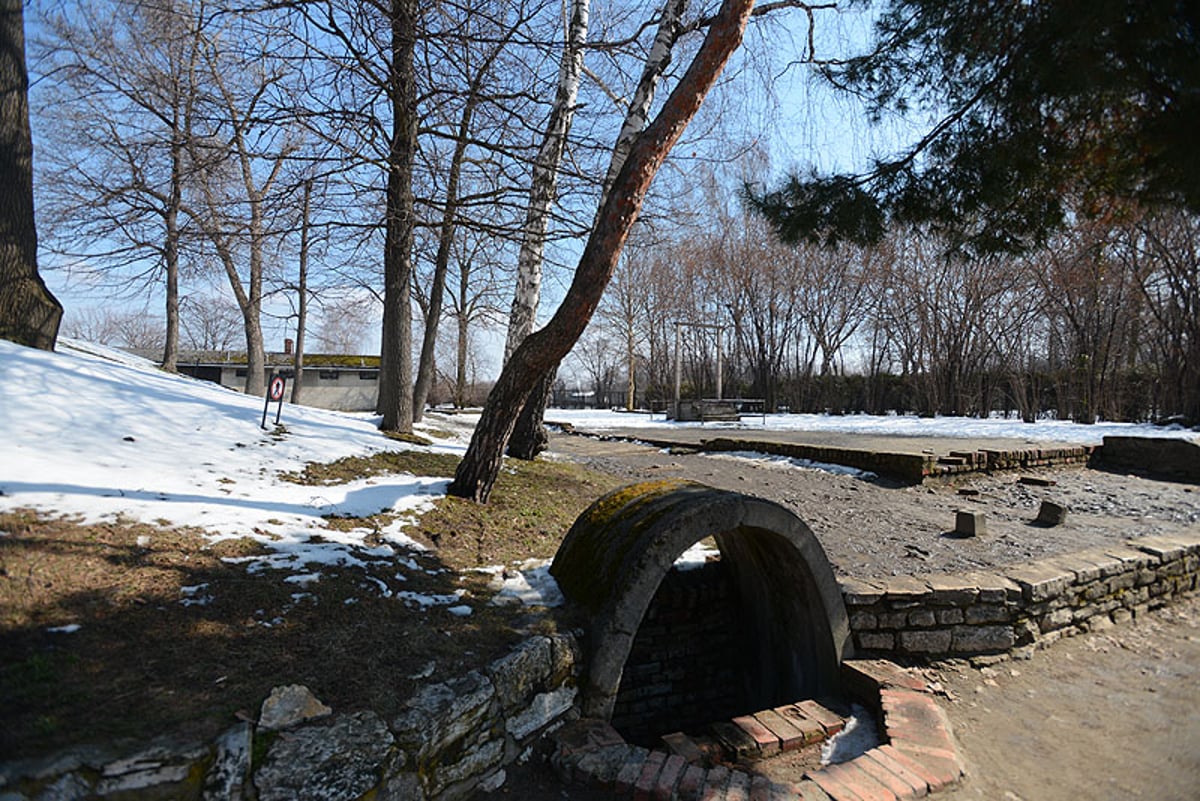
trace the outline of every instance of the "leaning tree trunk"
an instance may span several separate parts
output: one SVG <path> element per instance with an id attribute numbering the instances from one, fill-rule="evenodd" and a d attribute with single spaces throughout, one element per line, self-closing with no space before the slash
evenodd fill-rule
<path id="1" fill-rule="evenodd" d="M 47 288 L 37 270 L 37 240 L 33 206 L 32 149 L 28 102 L 28 75 L 25 67 L 22 0 L 0 0 L 0 338 L 47 350 L 53 350 L 62 316 L 62 306 Z"/>
<path id="2" fill-rule="evenodd" d="M 683 29 L 681 21 L 689 0 L 665 0 L 659 19 L 659 25 L 654 42 L 647 56 L 638 85 L 628 106 L 601 189 L 599 208 L 603 209 L 606 200 L 637 138 L 645 128 L 660 79 L 670 64 L 675 43 Z M 520 416 L 519 437 L 515 432 L 509 454 L 516 456 L 525 453 L 538 453 L 546 447 L 548 436 L 542 423 L 548 395 L 536 388 L 526 400 Z M 558 366 L 556 362 L 539 379 L 534 386 L 550 388 Z M 512 330 L 510 325 L 509 350 L 514 346 L 511 338 Z M 514 320 L 518 310 L 514 302 Z"/>
<path id="3" fill-rule="evenodd" d="M 603 295 L 654 175 L 699 108 L 705 96 L 740 43 L 754 4 L 753 0 L 724 0 L 697 54 L 653 122 L 637 136 L 624 163 L 598 213 L 596 223 L 586 243 L 572 283 L 560 307 L 545 327 L 526 338 L 508 360 L 486 403 L 469 446 L 449 488 L 450 494 L 486 502 L 502 464 L 504 450 L 515 424 L 517 412 L 538 379 L 555 367 L 574 345 L 592 317 Z"/>

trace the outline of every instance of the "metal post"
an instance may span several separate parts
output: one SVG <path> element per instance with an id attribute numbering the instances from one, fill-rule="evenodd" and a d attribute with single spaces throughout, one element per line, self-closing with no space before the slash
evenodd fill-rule
<path id="1" fill-rule="evenodd" d="M 674 411 L 673 418 L 678 420 L 680 413 L 681 387 L 681 339 L 682 323 L 677 321 L 675 324 L 675 363 L 674 386 Z"/>

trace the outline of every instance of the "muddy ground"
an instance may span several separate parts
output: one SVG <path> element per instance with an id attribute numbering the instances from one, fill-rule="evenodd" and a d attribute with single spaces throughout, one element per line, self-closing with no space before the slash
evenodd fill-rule
<path id="1" fill-rule="evenodd" d="M 1157 801 L 1197 801 L 1200 789 L 1200 598 L 1195 597 L 1111 628 L 1063 640 L 1024 659 L 980 668 L 963 661 L 942 662 L 925 671 L 944 691 L 940 702 L 949 714 L 969 775 L 961 786 L 938 796 L 949 801 L 1052 801 L 1150 799 Z M 1200 487 L 1078 467 L 971 476 L 952 482 L 906 488 L 889 482 L 700 454 L 672 453 L 628 442 L 559 435 L 553 439 L 551 454 L 634 480 L 678 477 L 763 496 L 789 507 L 814 530 L 839 575 L 866 577 L 986 569 L 1150 534 L 1194 530 L 1200 523 Z M 539 801 L 562 799 L 597 801 L 605 794 L 561 786 L 544 766 L 535 763 L 514 769 L 498 796 Z M 947 537 L 958 508 L 982 510 L 987 516 L 988 535 L 973 539 Z M 1042 498 L 1069 506 L 1066 524 L 1049 529 L 1031 525 Z M 1022 475 L 1053 481 L 1049 487 L 1019 483 Z"/>

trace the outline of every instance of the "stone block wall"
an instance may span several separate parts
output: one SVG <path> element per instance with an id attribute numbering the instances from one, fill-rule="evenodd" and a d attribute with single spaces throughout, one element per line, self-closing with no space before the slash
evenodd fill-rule
<path id="1" fill-rule="evenodd" d="M 35 759 L 0 763 L 0 801 L 27 801 L 119 798 L 123 801 L 234 801 L 254 798 L 260 801 L 287 801 L 298 798 L 355 799 L 366 797 L 399 801 L 453 801 L 498 788 L 504 781 L 504 766 L 516 760 L 543 731 L 560 720 L 574 717 L 579 646 L 574 635 L 534 636 L 485 669 L 423 688 L 407 703 L 406 710 L 389 723 L 372 711 L 334 714 L 298 723 L 280 732 L 240 721 L 211 743 L 185 743 L 163 739 L 138 748 L 82 747 Z"/>
<path id="2" fill-rule="evenodd" d="M 941 658 L 1014 653 L 1051 642 L 1066 634 L 1102 628 L 1161 605 L 1180 595 L 1197 591 L 1200 568 L 1200 535 L 1149 536 L 1111 547 L 1097 548 L 985 573 L 915 576 L 866 581 L 847 579 L 841 582 L 857 656 Z"/>
<path id="3" fill-rule="evenodd" d="M 612 717 L 612 724 L 629 742 L 652 746 L 660 735 L 744 712 L 740 659 L 742 654 L 736 598 L 724 564 L 718 561 L 690 571 L 668 571 L 644 617 L 625 666 Z"/>

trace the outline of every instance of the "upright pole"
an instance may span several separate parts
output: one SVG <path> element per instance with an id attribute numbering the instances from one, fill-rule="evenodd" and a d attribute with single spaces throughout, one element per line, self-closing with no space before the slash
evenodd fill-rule
<path id="1" fill-rule="evenodd" d="M 682 323 L 677 321 L 675 324 L 675 360 L 674 383 L 674 406 L 673 419 L 679 419 L 681 392 L 681 339 Z"/>
<path id="2" fill-rule="evenodd" d="M 716 342 L 716 398 L 719 402 L 723 397 L 723 373 L 722 354 L 723 327 L 717 327 Z"/>

